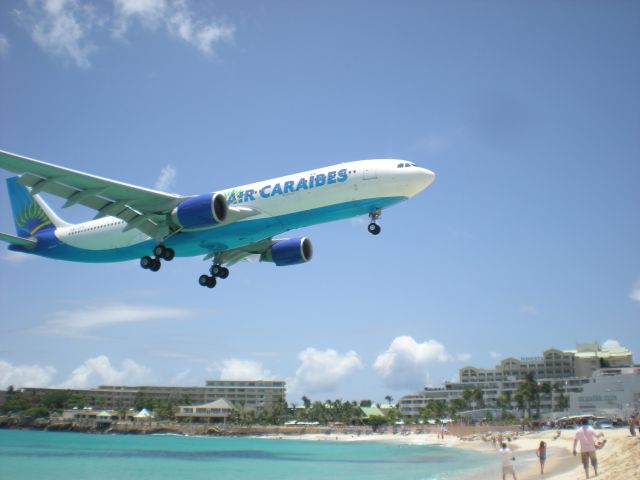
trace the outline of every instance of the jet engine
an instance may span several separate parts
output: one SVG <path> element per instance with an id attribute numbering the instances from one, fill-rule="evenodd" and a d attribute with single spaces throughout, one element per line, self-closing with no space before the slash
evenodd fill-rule
<path id="1" fill-rule="evenodd" d="M 265 252 L 261 256 L 260 261 L 268 262 L 272 262 L 279 266 L 288 266 L 307 262 L 312 259 L 313 251 L 312 244 L 309 238 L 305 237 L 293 238 L 288 239 L 274 240 L 275 243 Z"/>
<path id="2" fill-rule="evenodd" d="M 210 227 L 225 221 L 228 211 L 228 207 L 224 196 L 219 193 L 208 193 L 186 199 L 173 209 L 170 215 L 172 222 L 186 229 L 193 229 Z"/>

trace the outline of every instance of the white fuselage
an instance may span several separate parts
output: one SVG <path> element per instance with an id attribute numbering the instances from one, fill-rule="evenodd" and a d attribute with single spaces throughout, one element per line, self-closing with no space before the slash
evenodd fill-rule
<path id="1" fill-rule="evenodd" d="M 349 162 L 240 186 L 220 191 L 226 198 L 230 209 L 247 207 L 253 210 L 254 214 L 237 222 L 251 222 L 272 220 L 281 223 L 281 232 L 300 226 L 320 223 L 350 216 L 365 214 L 372 209 L 383 208 L 394 203 L 393 199 L 403 200 L 413 196 L 430 185 L 436 177 L 432 172 L 403 160 L 390 160 L 385 159 Z M 55 235 L 63 244 L 83 250 L 121 250 L 152 240 L 148 236 L 135 228 L 125 231 L 126 223 L 114 217 L 105 217 L 79 224 L 56 228 Z M 203 235 L 214 237 L 223 231 L 229 222 L 223 223 L 200 230 L 194 241 L 202 242 Z M 240 241 L 249 242 L 261 236 L 257 234 Z M 299 214 L 308 213 L 309 218 L 301 222 Z M 274 227 L 270 227 L 264 238 L 272 234 Z M 183 235 L 196 235 L 186 231 Z M 361 204 L 364 210 L 354 207 Z M 381 206 L 375 206 L 378 198 Z M 295 222 L 288 223 L 295 217 Z"/>

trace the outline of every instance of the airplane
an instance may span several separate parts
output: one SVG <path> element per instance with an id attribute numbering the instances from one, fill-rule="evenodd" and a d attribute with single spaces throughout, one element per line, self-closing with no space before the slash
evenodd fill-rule
<path id="1" fill-rule="evenodd" d="M 384 159 L 352 161 L 222 190 L 191 196 L 172 194 L 107 179 L 0 150 L 0 168 L 19 175 L 6 179 L 17 236 L 0 232 L 0 240 L 9 243 L 9 250 L 60 260 L 95 263 L 117 262 L 139 259 L 141 268 L 157 272 L 164 261 L 170 261 L 175 257 L 200 256 L 213 261 L 208 273 L 199 276 L 198 282 L 202 287 L 214 288 L 218 279 L 228 278 L 230 266 L 242 260 L 257 259 L 280 266 L 300 264 L 310 261 L 314 251 L 308 237 L 276 238 L 285 232 L 302 227 L 363 215 L 369 215 L 368 231 L 375 236 L 382 230 L 378 223 L 382 210 L 412 197 L 428 187 L 436 179 L 433 172 L 406 160 Z M 41 191 L 66 199 L 63 209 L 78 204 L 97 211 L 93 220 L 78 224 L 70 224 L 61 219 L 40 197 Z"/>

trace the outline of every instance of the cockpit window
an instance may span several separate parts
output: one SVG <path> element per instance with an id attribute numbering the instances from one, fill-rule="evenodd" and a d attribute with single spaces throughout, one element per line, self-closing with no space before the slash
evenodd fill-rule
<path id="1" fill-rule="evenodd" d="M 413 165 L 409 163 L 405 163 L 404 165 L 405 167 L 409 167 Z"/>
<path id="2" fill-rule="evenodd" d="M 404 168 L 405 164 L 401 163 L 397 165 L 397 168 Z"/>

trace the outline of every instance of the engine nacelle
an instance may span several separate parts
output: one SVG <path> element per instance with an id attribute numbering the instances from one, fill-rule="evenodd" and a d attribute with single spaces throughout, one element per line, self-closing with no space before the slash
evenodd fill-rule
<path id="1" fill-rule="evenodd" d="M 288 239 L 276 240 L 269 250 L 262 254 L 260 260 L 274 263 L 278 266 L 288 266 L 307 262 L 312 259 L 313 253 L 312 243 L 309 238 L 305 237 Z"/>
<path id="2" fill-rule="evenodd" d="M 224 196 L 219 193 L 208 193 L 186 199 L 173 209 L 170 215 L 173 222 L 181 227 L 188 229 L 206 228 L 225 221 L 228 211 L 228 207 Z"/>

